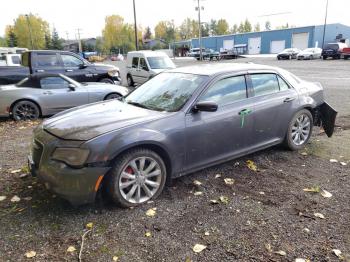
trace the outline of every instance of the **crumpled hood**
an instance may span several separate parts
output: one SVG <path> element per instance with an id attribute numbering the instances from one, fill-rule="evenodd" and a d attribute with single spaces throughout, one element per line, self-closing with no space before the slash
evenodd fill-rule
<path id="1" fill-rule="evenodd" d="M 89 140 L 95 137 L 111 131 L 120 129 L 132 125 L 161 118 L 168 114 L 164 112 L 153 111 L 133 106 L 116 100 L 112 100 L 83 106 L 64 111 L 44 121 L 43 128 L 55 136 L 68 140 Z"/>

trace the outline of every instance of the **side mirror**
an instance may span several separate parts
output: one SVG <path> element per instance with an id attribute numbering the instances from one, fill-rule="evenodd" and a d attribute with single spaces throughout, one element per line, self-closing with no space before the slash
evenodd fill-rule
<path id="1" fill-rule="evenodd" d="M 147 66 L 143 66 L 142 69 L 146 71 L 150 71 L 149 70 Z"/>
<path id="2" fill-rule="evenodd" d="M 84 69 L 88 66 L 84 63 L 79 65 L 79 69 Z"/>
<path id="3" fill-rule="evenodd" d="M 68 87 L 71 91 L 75 91 L 75 85 L 71 83 L 68 85 Z"/>
<path id="4" fill-rule="evenodd" d="M 203 111 L 204 112 L 213 112 L 217 111 L 218 107 L 218 104 L 214 102 L 210 101 L 205 101 L 201 102 L 198 102 L 193 108 L 193 112 Z"/>

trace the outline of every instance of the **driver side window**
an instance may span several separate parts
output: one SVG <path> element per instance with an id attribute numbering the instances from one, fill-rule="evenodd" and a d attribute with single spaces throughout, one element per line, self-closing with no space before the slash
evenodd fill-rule
<path id="1" fill-rule="evenodd" d="M 75 57 L 71 55 L 61 55 L 62 60 L 65 67 L 78 67 L 83 64 L 83 61 L 82 61 L 76 57 Z"/>
<path id="2" fill-rule="evenodd" d="M 233 77 L 229 77 L 218 81 L 212 85 L 200 99 L 200 101 L 211 101 L 216 103 L 220 106 L 222 106 L 247 98 L 247 92 L 245 76 L 235 76 Z"/>
<path id="3" fill-rule="evenodd" d="M 66 89 L 69 87 L 69 83 L 67 81 L 60 77 L 45 77 L 40 80 L 40 84 L 42 89 Z"/>
<path id="4" fill-rule="evenodd" d="M 140 69 L 142 69 L 148 71 L 148 67 L 144 58 L 140 58 Z"/>

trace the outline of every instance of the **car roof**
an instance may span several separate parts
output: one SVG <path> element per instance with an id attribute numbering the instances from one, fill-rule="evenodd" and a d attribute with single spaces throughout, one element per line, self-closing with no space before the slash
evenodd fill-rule
<path id="1" fill-rule="evenodd" d="M 274 67 L 270 66 L 263 65 L 251 63 L 222 63 L 218 64 L 205 64 L 190 66 L 181 67 L 166 71 L 168 72 L 181 73 L 186 73 L 200 75 L 204 75 L 211 76 L 223 73 L 233 72 L 232 73 L 244 71 L 255 70 L 259 70 L 266 71 L 264 70 L 274 71 L 278 71 L 278 69 Z"/>
<path id="2" fill-rule="evenodd" d="M 141 54 L 145 56 L 145 57 L 162 56 L 167 56 L 167 54 L 163 52 L 159 51 L 146 50 L 143 50 L 139 51 L 134 51 L 128 52 L 128 55 L 141 55 Z"/>

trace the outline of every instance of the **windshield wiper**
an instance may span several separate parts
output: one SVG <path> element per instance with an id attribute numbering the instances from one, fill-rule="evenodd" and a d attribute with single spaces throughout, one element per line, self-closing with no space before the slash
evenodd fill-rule
<path id="1" fill-rule="evenodd" d="M 132 101 L 127 101 L 127 103 L 135 106 L 147 109 L 148 109 L 150 108 L 140 103 Z"/>

